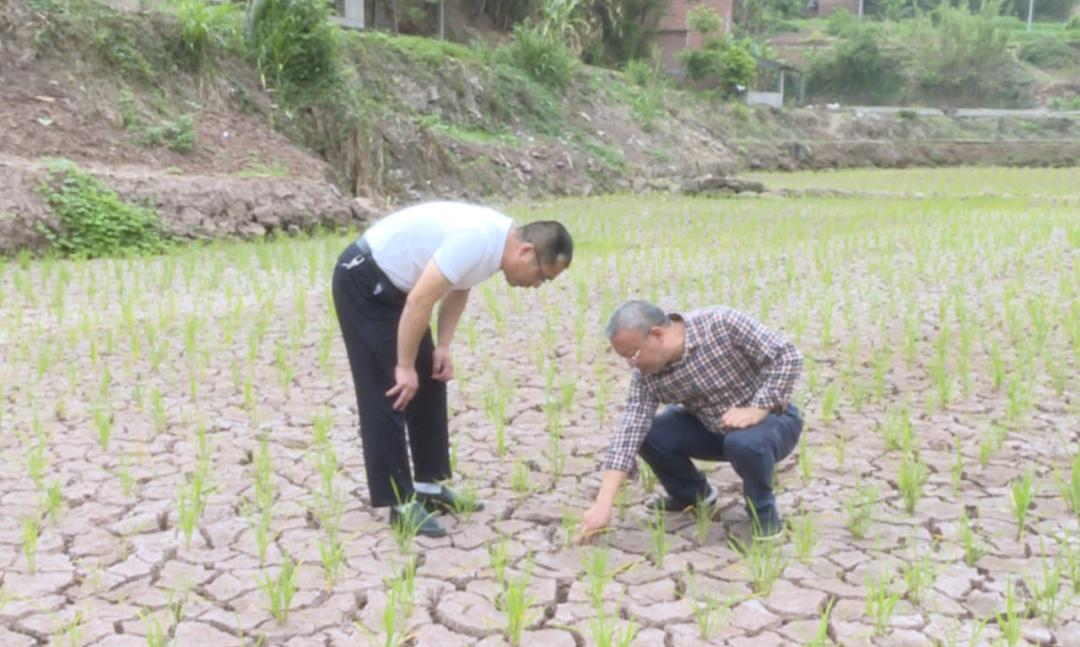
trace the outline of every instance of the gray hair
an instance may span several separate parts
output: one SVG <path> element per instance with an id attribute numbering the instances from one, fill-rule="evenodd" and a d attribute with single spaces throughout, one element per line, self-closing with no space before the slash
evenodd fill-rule
<path id="1" fill-rule="evenodd" d="M 624 330 L 636 330 L 646 335 L 653 327 L 660 326 L 666 327 L 670 322 L 670 318 L 663 310 L 649 302 L 638 300 L 632 300 L 623 303 L 615 309 L 605 329 L 609 341 L 617 333 Z"/>

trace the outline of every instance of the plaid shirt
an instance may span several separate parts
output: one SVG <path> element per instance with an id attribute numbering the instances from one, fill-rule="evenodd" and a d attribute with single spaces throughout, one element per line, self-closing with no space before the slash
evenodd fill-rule
<path id="1" fill-rule="evenodd" d="M 613 435 L 602 464 L 604 469 L 614 469 L 632 473 L 636 471 L 636 457 L 660 404 L 682 404 L 713 432 L 723 433 L 722 415 L 732 407 L 753 407 L 778 412 L 787 406 L 802 367 L 802 356 L 789 340 L 741 312 L 725 307 L 712 307 L 690 312 L 684 317 L 672 313 L 671 318 L 686 323 L 683 356 L 656 374 L 647 375 L 633 368 L 629 393 L 621 426 Z"/>

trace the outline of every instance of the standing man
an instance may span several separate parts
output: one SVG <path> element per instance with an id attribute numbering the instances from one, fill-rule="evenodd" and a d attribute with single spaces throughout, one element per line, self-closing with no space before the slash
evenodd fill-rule
<path id="1" fill-rule="evenodd" d="M 429 513 L 437 508 L 454 509 L 457 498 L 442 482 L 450 477 L 446 382 L 454 376 L 449 346 L 471 288 L 501 269 L 510 286 L 537 287 L 559 275 L 572 261 L 573 245 L 568 231 L 557 221 L 541 221 L 518 227 L 508 217 L 490 208 L 454 202 L 432 202 L 403 209 L 380 220 L 341 254 L 332 279 L 333 297 L 353 376 L 359 410 L 360 433 L 372 506 L 391 506 L 390 522 L 407 522 L 427 536 L 444 536 L 447 530 Z M 440 302 L 437 343 L 433 342 L 429 325 L 436 302 Z"/>
<path id="2" fill-rule="evenodd" d="M 800 413 L 789 401 L 802 366 L 802 356 L 789 341 L 741 312 L 724 307 L 705 308 L 682 315 L 666 312 L 645 301 L 628 301 L 616 309 L 605 330 L 613 349 L 633 368 L 629 394 L 621 427 L 615 432 L 604 459 L 602 484 L 595 503 L 584 513 L 582 525 L 583 540 L 611 524 L 613 501 L 622 482 L 636 469 L 635 457 L 639 454 L 654 471 L 668 494 L 646 503 L 650 510 L 679 511 L 698 505 L 713 505 L 718 494 L 690 459 L 729 461 L 741 479 L 755 538 L 779 537 L 783 527 L 775 502 L 772 486 L 774 466 L 796 446 L 802 427 Z M 670 405 L 657 415 L 661 403 Z"/>

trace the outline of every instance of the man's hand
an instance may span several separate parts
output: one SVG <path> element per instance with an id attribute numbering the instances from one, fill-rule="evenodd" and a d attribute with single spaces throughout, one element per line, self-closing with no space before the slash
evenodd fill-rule
<path id="1" fill-rule="evenodd" d="M 597 502 L 584 512 L 581 522 L 581 531 L 577 541 L 578 544 L 584 544 L 592 541 L 610 525 L 612 518 L 612 506 Z"/>
<path id="2" fill-rule="evenodd" d="M 725 412 L 721 419 L 722 424 L 726 427 L 730 428 L 741 429 L 753 426 L 761 422 L 769 414 L 767 410 L 751 407 L 734 407 Z"/>
<path id="3" fill-rule="evenodd" d="M 454 372 L 449 347 L 438 346 L 434 349 L 433 358 L 433 372 L 432 377 L 436 380 L 446 382 L 452 379 Z"/>
<path id="4" fill-rule="evenodd" d="M 403 411 L 418 391 L 419 385 L 418 375 L 414 367 L 395 366 L 395 386 L 386 392 L 386 397 L 395 398 L 393 406 L 394 410 L 399 411 Z"/>

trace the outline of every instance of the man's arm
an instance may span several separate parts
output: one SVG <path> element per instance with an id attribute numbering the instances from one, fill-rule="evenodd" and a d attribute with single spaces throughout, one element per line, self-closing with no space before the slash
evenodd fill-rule
<path id="1" fill-rule="evenodd" d="M 721 315 L 724 331 L 732 338 L 734 345 L 762 369 L 762 383 L 750 401 L 750 407 L 731 409 L 723 417 L 724 424 L 738 428 L 750 426 L 759 422 L 768 412 L 781 409 L 789 403 L 803 364 L 802 356 L 792 343 L 781 335 L 741 312 L 734 310 L 727 310 Z"/>
<path id="2" fill-rule="evenodd" d="M 660 401 L 646 389 L 639 373 L 635 372 L 632 380 L 626 408 L 620 428 L 613 436 L 602 463 L 604 471 L 600 488 L 595 503 L 583 514 L 580 541 L 586 541 L 609 525 L 611 521 L 613 503 L 619 489 L 628 476 L 636 472 L 636 457 L 648 431 Z"/>
<path id="3" fill-rule="evenodd" d="M 397 353 L 397 365 L 395 369 L 395 385 L 385 395 L 395 399 L 394 409 L 400 411 L 404 409 L 414 396 L 419 385 L 415 367 L 416 358 L 420 342 L 429 325 L 434 306 L 451 288 L 451 284 L 433 262 L 429 262 L 414 286 L 407 296 L 405 305 L 398 326 Z"/>
<path id="4" fill-rule="evenodd" d="M 463 291 L 451 291 L 444 296 L 440 305 L 438 319 L 438 339 L 433 358 L 433 378 L 442 381 L 448 381 L 453 378 L 453 367 L 449 347 L 461 315 L 467 303 L 469 293 L 468 289 Z"/>
<path id="5" fill-rule="evenodd" d="M 437 346 L 448 347 L 452 340 L 458 323 L 467 303 L 469 295 L 469 290 L 454 290 L 446 294 L 442 299 L 440 306 L 438 318 L 438 337 Z"/>

